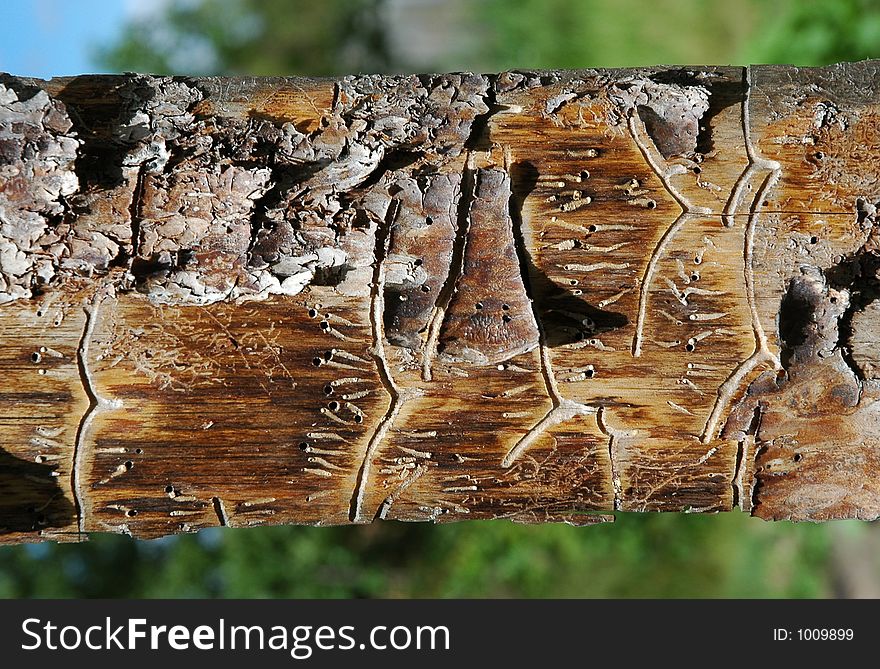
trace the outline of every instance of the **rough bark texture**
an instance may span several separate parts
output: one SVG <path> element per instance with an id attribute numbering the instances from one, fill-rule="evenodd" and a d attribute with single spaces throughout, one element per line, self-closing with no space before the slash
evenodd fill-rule
<path id="1" fill-rule="evenodd" d="M 763 518 L 824 519 L 880 516 L 880 274 L 880 100 L 878 63 L 866 62 L 816 69 L 769 66 L 347 77 L 341 80 L 88 76 L 42 81 L 0 76 L 0 541 L 75 540 L 102 530 L 152 537 L 209 526 L 494 518 L 586 524 L 610 520 L 609 511 L 723 511 L 738 507 Z"/>

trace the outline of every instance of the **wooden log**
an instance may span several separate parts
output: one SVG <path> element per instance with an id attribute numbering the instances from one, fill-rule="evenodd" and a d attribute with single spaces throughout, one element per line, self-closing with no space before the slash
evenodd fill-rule
<path id="1" fill-rule="evenodd" d="M 610 520 L 612 511 L 744 511 L 768 519 L 876 518 L 880 512 L 880 394 L 877 357 L 880 250 L 880 99 L 877 61 L 814 69 L 774 66 L 348 77 L 339 80 L 93 76 L 40 80 L 0 76 L 0 541 L 77 540 L 103 530 L 150 538 L 215 525 L 368 523 L 376 519 L 444 521 L 493 518 L 583 525 Z"/>

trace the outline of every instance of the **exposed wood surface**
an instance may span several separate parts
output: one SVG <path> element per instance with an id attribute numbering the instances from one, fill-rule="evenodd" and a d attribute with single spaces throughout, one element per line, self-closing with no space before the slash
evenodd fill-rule
<path id="1" fill-rule="evenodd" d="M 611 520 L 610 511 L 746 511 L 766 519 L 876 518 L 880 512 L 880 389 L 878 364 L 880 260 L 880 64 L 869 61 L 817 69 L 771 66 L 349 77 L 340 80 L 85 76 L 44 81 L 0 76 L 0 542 L 79 539 L 103 530 L 150 538 L 215 525 L 486 519 L 587 524 Z"/>

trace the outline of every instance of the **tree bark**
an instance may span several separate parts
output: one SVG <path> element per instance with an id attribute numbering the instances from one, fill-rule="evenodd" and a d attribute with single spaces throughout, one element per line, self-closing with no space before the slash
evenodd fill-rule
<path id="1" fill-rule="evenodd" d="M 99 530 L 153 537 L 215 525 L 366 523 L 378 519 L 447 521 L 491 518 L 588 524 L 611 520 L 610 511 L 746 511 L 766 519 L 876 518 L 880 512 L 880 394 L 878 359 L 880 264 L 880 99 L 877 61 L 814 69 L 774 66 L 348 77 L 342 80 L 84 76 L 46 81 L 0 76 L 0 442 L 0 542 L 79 539 Z"/>

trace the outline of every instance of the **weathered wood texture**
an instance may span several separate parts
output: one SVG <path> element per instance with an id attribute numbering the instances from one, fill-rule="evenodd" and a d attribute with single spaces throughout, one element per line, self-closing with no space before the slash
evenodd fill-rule
<path id="1" fill-rule="evenodd" d="M 711 67 L 344 78 L 340 80 L 86 76 L 45 81 L 0 77 L 0 541 L 74 540 L 102 530 L 152 537 L 210 526 L 495 518 L 587 524 L 609 520 L 608 511 L 723 511 L 738 507 L 766 519 L 876 518 L 880 512 L 880 388 L 878 367 L 880 235 L 880 102 L 878 62 L 865 62 L 820 69 Z"/>

